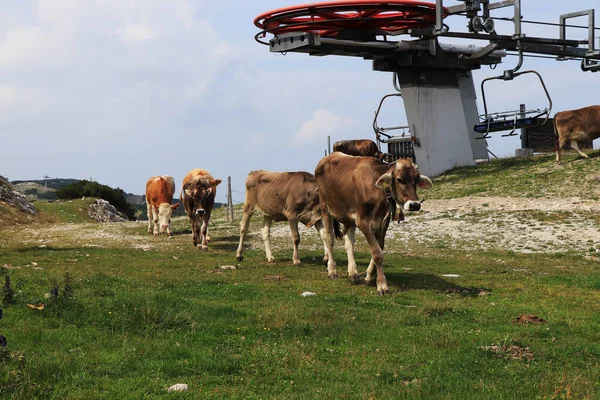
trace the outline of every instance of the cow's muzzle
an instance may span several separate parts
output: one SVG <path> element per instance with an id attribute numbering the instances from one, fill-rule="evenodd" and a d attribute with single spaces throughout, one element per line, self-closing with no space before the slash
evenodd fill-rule
<path id="1" fill-rule="evenodd" d="M 404 210 L 409 211 L 419 211 L 421 208 L 421 202 L 419 201 L 408 201 L 404 203 Z"/>
<path id="2" fill-rule="evenodd" d="M 198 216 L 203 216 L 205 214 L 205 210 L 203 209 L 197 209 L 195 213 Z"/>

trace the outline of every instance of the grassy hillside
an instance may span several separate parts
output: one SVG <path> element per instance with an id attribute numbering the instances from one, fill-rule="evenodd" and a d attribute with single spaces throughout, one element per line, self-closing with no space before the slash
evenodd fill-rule
<path id="1" fill-rule="evenodd" d="M 8 348 L 0 351 L 0 397 L 21 399 L 38 398 L 82 399 L 87 398 L 344 399 L 600 399 L 600 336 L 600 249 L 584 235 L 598 234 L 600 223 L 576 207 L 568 212 L 494 209 L 491 195 L 504 197 L 497 201 L 546 201 L 539 196 L 587 198 L 586 207 L 594 207 L 596 159 L 570 160 L 557 169 L 548 156 L 526 160 L 499 160 L 476 167 L 453 170 L 435 180 L 423 212 L 408 216 L 405 224 L 392 224 L 385 247 L 385 271 L 391 294 L 378 298 L 374 288 L 346 280 L 346 257 L 341 241 L 334 244 L 340 279 L 330 281 L 322 264 L 321 241 L 314 229 L 301 229 L 301 267 L 293 267 L 288 224 L 274 223 L 271 231 L 275 263 L 265 263 L 259 212 L 252 219 L 243 262 L 235 261 L 241 208 L 236 206 L 236 222 L 226 222 L 225 209 L 216 210 L 211 221 L 209 253 L 195 250 L 186 217 L 173 220 L 174 237 L 148 235 L 145 223 L 61 223 L 0 228 L 0 279 L 10 275 L 13 292 L 1 291 L 0 333 L 7 338 Z M 43 213 L 62 218 L 77 214 L 79 202 L 47 202 Z M 356 259 L 363 277 L 370 258 L 363 236 L 357 233 Z M 552 236 L 546 247 L 526 246 L 526 228 Z M 165 389 L 176 383 L 188 383 L 188 393 L 170 394 Z M 512 228 L 514 232 L 502 243 L 496 238 Z M 568 246 L 571 240 L 584 242 L 582 247 Z M 471 196 L 490 196 L 477 204 Z M 315 296 L 302 297 L 307 290 Z"/>
<path id="2" fill-rule="evenodd" d="M 458 168 L 445 173 L 434 180 L 434 189 L 427 193 L 427 197 L 439 199 L 469 196 L 491 196 L 535 198 L 544 197 L 578 197 L 596 200 L 600 197 L 600 153 L 591 153 L 588 160 L 581 159 L 570 153 L 563 159 L 563 164 L 556 165 L 554 155 L 537 156 L 525 159 L 511 158 L 494 160 L 474 167 Z"/>

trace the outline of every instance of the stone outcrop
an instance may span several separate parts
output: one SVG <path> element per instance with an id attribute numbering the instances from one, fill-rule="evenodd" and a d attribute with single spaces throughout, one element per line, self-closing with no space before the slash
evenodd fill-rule
<path id="1" fill-rule="evenodd" d="M 4 202 L 13 207 L 24 213 L 32 215 L 36 215 L 37 211 L 33 204 L 27 200 L 23 194 L 15 189 L 15 187 L 4 177 L 0 176 L 0 202 Z"/>
<path id="2" fill-rule="evenodd" d="M 89 217 L 94 220 L 98 222 L 127 222 L 128 220 L 125 215 L 120 212 L 112 205 L 107 201 L 102 199 L 98 199 L 89 206 L 88 213 Z"/>

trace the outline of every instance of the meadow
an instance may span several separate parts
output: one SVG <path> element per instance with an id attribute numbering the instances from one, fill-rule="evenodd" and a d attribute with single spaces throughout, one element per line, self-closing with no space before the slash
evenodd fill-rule
<path id="1" fill-rule="evenodd" d="M 148 235 L 143 222 L 100 224 L 86 221 L 84 201 L 36 203 L 42 214 L 37 222 L 11 223 L 0 230 L 0 285 L 11 279 L 0 293 L 0 334 L 6 337 L 8 346 L 0 352 L 0 398 L 31 399 L 152 399 L 156 398 L 219 399 L 600 399 L 600 250 L 594 237 L 569 238 L 585 244 L 565 250 L 560 231 L 577 225 L 598 232 L 600 222 L 593 212 L 576 209 L 563 212 L 542 208 L 516 212 L 522 225 L 551 226 L 556 239 L 542 250 L 520 248 L 518 229 L 512 242 L 488 241 L 474 247 L 471 239 L 449 236 L 442 224 L 448 218 L 471 224 L 489 225 L 508 212 L 491 207 L 493 198 L 501 197 L 508 205 L 539 198 L 573 203 L 573 197 L 594 205 L 600 194 L 600 182 L 596 176 L 599 159 L 576 160 L 572 157 L 558 168 L 550 156 L 521 160 L 497 160 L 484 165 L 454 170 L 435 179 L 421 213 L 407 216 L 408 224 L 396 227 L 386 243 L 384 266 L 391 294 L 378 297 L 374 287 L 350 283 L 346 278 L 344 245 L 337 241 L 335 251 L 340 279 L 328 280 L 320 240 L 314 230 L 301 230 L 301 267 L 293 267 L 289 229 L 285 223 L 273 225 L 275 263 L 266 263 L 260 233 L 262 218 L 257 213 L 252 220 L 243 262 L 235 262 L 241 207 L 236 208 L 236 222 L 227 222 L 224 208 L 216 210 L 211 223 L 209 252 L 202 252 L 192 247 L 191 231 L 185 217 L 173 221 L 174 237 Z M 370 257 L 362 234 L 357 234 L 357 263 L 363 276 Z M 480 200 L 478 207 L 450 215 L 443 209 L 445 203 L 473 202 L 473 196 Z M 431 227 L 427 239 L 419 234 L 419 221 L 427 217 Z M 165 389 L 176 383 L 188 383 L 188 392 L 170 393 Z M 493 225 L 499 235 L 507 226 Z"/>

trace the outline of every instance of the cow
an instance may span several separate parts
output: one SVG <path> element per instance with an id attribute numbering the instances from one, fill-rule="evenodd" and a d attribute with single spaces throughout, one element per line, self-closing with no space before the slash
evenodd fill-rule
<path id="1" fill-rule="evenodd" d="M 363 233 L 369 246 L 372 257 L 366 273 L 365 283 L 372 284 L 374 279 L 373 273 L 376 269 L 377 294 L 383 295 L 389 292 L 383 269 L 383 252 L 385 235 L 390 222 L 398 214 L 398 220 L 403 219 L 402 210 L 411 211 L 419 211 L 421 207 L 417 194 L 417 188 L 428 189 L 432 187 L 432 182 L 428 177 L 419 174 L 418 167 L 409 159 L 400 159 L 393 163 L 386 163 L 372 157 L 350 156 L 336 151 L 320 160 L 315 170 L 315 175 L 326 238 L 331 239 L 326 241 L 328 262 L 327 266 L 329 278 L 337 278 L 336 265 L 333 256 L 332 242 L 333 218 L 343 225 L 343 232 L 348 259 L 348 276 L 351 281 L 358 282 L 359 276 L 354 256 L 355 230 L 357 226 Z"/>
<path id="2" fill-rule="evenodd" d="M 191 225 L 193 237 L 193 244 L 200 247 L 202 251 L 207 251 L 210 238 L 208 235 L 208 227 L 211 214 L 214 207 L 216 192 L 216 187 L 223 181 L 220 179 L 214 179 L 210 173 L 203 169 L 195 168 L 190 171 L 183 179 L 180 198 Z"/>
<path id="3" fill-rule="evenodd" d="M 588 142 L 600 137 L 600 105 L 595 105 L 573 110 L 557 112 L 554 117 L 553 123 L 556 140 L 556 162 L 561 163 L 561 155 L 560 150 L 569 143 L 571 148 L 578 152 L 584 158 L 588 158 L 588 155 L 581 151 L 579 147 L 579 142 Z"/>
<path id="4" fill-rule="evenodd" d="M 273 221 L 288 221 L 291 230 L 293 246 L 293 265 L 300 265 L 298 250 L 300 239 L 298 228 L 298 221 L 309 227 L 314 226 L 323 241 L 325 239 L 314 175 L 307 172 L 273 172 L 261 170 L 249 172 L 246 182 L 246 195 L 244 204 L 243 215 L 240 225 L 240 238 L 236 256 L 238 261 L 243 261 L 243 244 L 246 237 L 251 217 L 257 207 L 264 215 L 264 225 L 262 232 L 267 261 L 272 263 L 274 259 L 272 254 L 270 242 L 270 228 Z M 322 262 L 327 263 L 326 256 Z"/>
<path id="5" fill-rule="evenodd" d="M 170 237 L 172 233 L 170 226 L 172 211 L 178 208 L 180 205 L 179 203 L 171 204 L 175 190 L 175 183 L 173 177 L 165 175 L 163 176 L 154 176 L 149 179 L 146 184 L 146 200 L 148 217 L 149 221 L 148 228 L 148 233 L 153 233 L 155 236 L 165 231 Z"/>
<path id="6" fill-rule="evenodd" d="M 374 157 L 381 160 L 385 159 L 387 155 L 379 150 L 376 143 L 371 140 L 367 139 L 358 139 L 356 140 L 344 140 L 335 142 L 333 146 L 333 151 L 341 152 L 349 155 L 356 156 L 369 156 Z"/>

